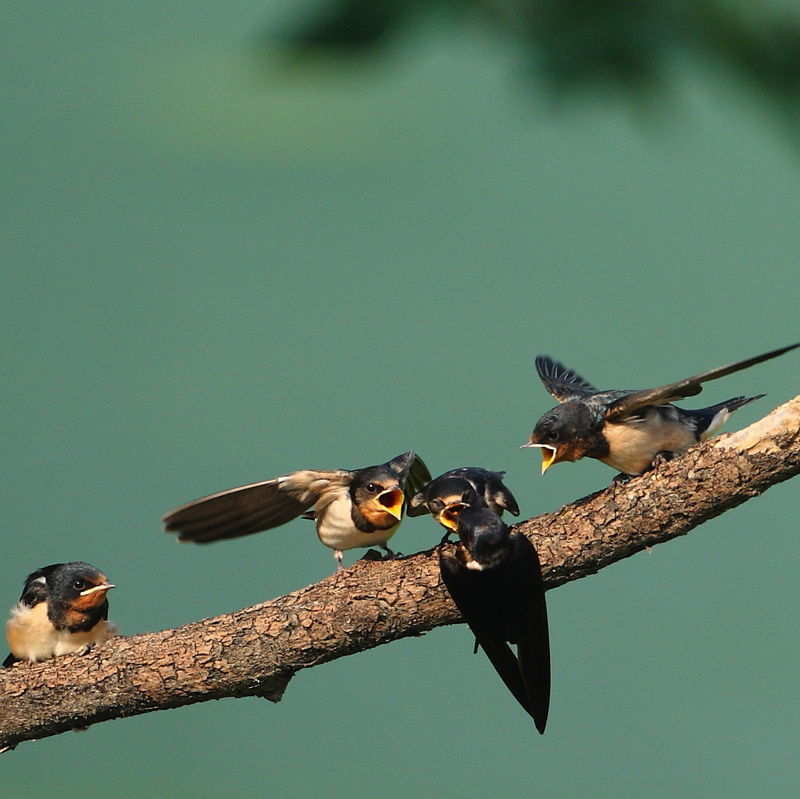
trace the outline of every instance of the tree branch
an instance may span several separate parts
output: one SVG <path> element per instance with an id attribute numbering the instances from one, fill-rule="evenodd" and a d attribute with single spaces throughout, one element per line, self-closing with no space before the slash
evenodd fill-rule
<path id="1" fill-rule="evenodd" d="M 440 579 L 435 549 L 401 559 L 382 563 L 363 559 L 343 573 L 303 589 L 241 611 L 168 630 L 113 639 L 86 654 L 59 657 L 39 663 L 22 663 L 0 671 L 0 746 L 7 747 L 102 721 L 226 697 L 261 696 L 277 703 L 296 671 L 461 620 Z M 548 589 L 585 576 L 645 548 L 674 538 L 800 472 L 800 395 L 745 430 L 711 440 L 647 474 L 516 525 L 536 544 Z"/>

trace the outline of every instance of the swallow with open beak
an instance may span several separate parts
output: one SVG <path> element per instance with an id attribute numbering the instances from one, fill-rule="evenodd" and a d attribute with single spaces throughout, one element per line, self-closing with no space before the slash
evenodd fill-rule
<path id="1" fill-rule="evenodd" d="M 699 394 L 703 383 L 720 378 L 778 356 L 799 346 L 795 344 L 656 388 L 641 390 L 615 390 L 599 391 L 573 371 L 546 356 L 536 357 L 537 371 L 545 387 L 561 404 L 541 416 L 524 447 L 538 447 L 543 451 L 542 474 L 555 463 L 589 457 L 597 459 L 628 476 L 639 475 L 652 468 L 659 458 L 667 459 L 687 451 L 691 446 L 715 433 L 736 409 L 765 395 L 749 397 L 739 396 L 706 408 L 690 410 L 671 405 L 672 401 Z"/>
<path id="2" fill-rule="evenodd" d="M 243 536 L 277 527 L 299 516 L 315 520 L 319 540 L 334 551 L 338 571 L 342 570 L 343 550 L 379 546 L 391 556 L 395 554 L 385 545 L 400 526 L 405 498 L 412 496 L 431 478 L 427 466 L 412 450 L 383 464 L 354 470 L 306 470 L 293 472 L 270 480 L 234 488 L 193 501 L 166 514 L 163 520 L 167 532 L 176 532 L 181 541 L 204 543 Z"/>
<path id="3" fill-rule="evenodd" d="M 551 683 L 549 638 L 545 594 L 540 563 L 535 548 L 523 534 L 513 531 L 489 508 L 474 509 L 465 506 L 457 515 L 456 531 L 460 539 L 454 552 L 450 546 L 442 548 L 439 553 L 440 569 L 443 580 L 456 605 L 498 674 L 512 694 L 533 719 L 538 732 L 544 732 L 548 717 Z M 516 644 L 516 655 L 509 644 Z"/>
<path id="4" fill-rule="evenodd" d="M 71 562 L 43 567 L 28 576 L 19 602 L 12 609 L 6 628 L 7 641 L 11 652 L 2 665 L 6 667 L 20 660 L 40 661 L 51 657 L 80 651 L 107 640 L 117 633 L 116 625 L 108 621 L 108 609 L 107 592 L 114 587 L 98 569 L 84 562 Z"/>
<path id="5" fill-rule="evenodd" d="M 407 513 L 411 518 L 430 513 L 437 522 L 447 530 L 442 541 L 447 540 L 456 529 L 458 515 L 461 510 L 468 507 L 476 510 L 487 507 L 500 517 L 505 510 L 517 517 L 520 511 L 516 499 L 503 482 L 505 472 L 497 472 L 477 467 L 461 467 L 444 473 L 428 483 L 409 500 Z"/>

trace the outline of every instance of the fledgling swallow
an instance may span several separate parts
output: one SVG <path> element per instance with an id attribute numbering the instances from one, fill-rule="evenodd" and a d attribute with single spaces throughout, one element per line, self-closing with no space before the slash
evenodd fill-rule
<path id="1" fill-rule="evenodd" d="M 383 464 L 354 470 L 306 470 L 293 472 L 270 480 L 234 488 L 193 501 L 166 514 L 163 519 L 166 531 L 178 533 L 179 540 L 204 543 L 247 535 L 280 526 L 300 516 L 315 520 L 319 540 L 334 551 L 338 571 L 342 570 L 343 550 L 378 546 L 390 555 L 394 555 L 386 544 L 400 525 L 405 498 L 413 495 L 431 477 L 427 467 L 412 450 Z"/>
<path id="2" fill-rule="evenodd" d="M 456 605 L 495 669 L 519 704 L 531 715 L 539 732 L 544 733 L 549 711 L 551 679 L 549 638 L 545 594 L 540 563 L 535 548 L 523 534 L 514 532 L 489 508 L 475 509 L 467 507 L 458 512 L 456 531 L 460 539 L 454 553 L 449 546 L 439 551 L 440 570 L 444 582 Z M 516 655 L 508 643 L 517 645 Z"/>
<path id="3" fill-rule="evenodd" d="M 108 621 L 108 609 L 107 592 L 114 587 L 100 571 L 86 562 L 71 562 L 43 567 L 28 575 L 20 600 L 12 609 L 6 628 L 6 636 L 11 653 L 3 663 L 4 668 L 19 660 L 40 661 L 51 657 L 80 651 L 107 640 L 117 634 L 117 626 Z"/>
<path id="4" fill-rule="evenodd" d="M 456 531 L 457 517 L 461 509 L 468 507 L 476 510 L 487 507 L 500 517 L 505 510 L 517 517 L 520 511 L 516 499 L 503 482 L 505 472 L 497 472 L 477 467 L 461 467 L 444 473 L 428 483 L 409 500 L 407 513 L 411 518 L 430 513 L 437 522 L 444 527 L 447 531 L 442 541 L 448 540 L 450 534 Z"/>
<path id="5" fill-rule="evenodd" d="M 739 396 L 706 408 L 690 410 L 673 406 L 670 402 L 701 393 L 704 383 L 733 373 L 778 356 L 799 346 L 795 344 L 656 388 L 641 390 L 615 390 L 599 391 L 573 371 L 546 356 L 536 357 L 537 371 L 546 389 L 561 403 L 540 417 L 525 447 L 537 447 L 542 449 L 542 475 L 551 465 L 564 461 L 576 461 L 584 457 L 594 458 L 629 476 L 641 474 L 653 467 L 657 457 L 669 458 L 687 451 L 691 446 L 715 433 L 736 409 L 765 395 L 750 397 Z"/>

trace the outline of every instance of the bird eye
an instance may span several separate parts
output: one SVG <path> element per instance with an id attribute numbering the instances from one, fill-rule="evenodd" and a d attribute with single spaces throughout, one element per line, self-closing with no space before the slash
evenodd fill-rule
<path id="1" fill-rule="evenodd" d="M 374 483 L 368 483 L 366 487 L 367 491 L 370 493 L 374 493 L 378 492 L 380 488 L 381 487 Z"/>
<path id="2" fill-rule="evenodd" d="M 86 585 L 85 581 L 80 579 L 73 581 L 73 588 L 76 590 L 80 591 L 84 589 L 85 589 Z"/>
<path id="3" fill-rule="evenodd" d="M 553 442 L 557 441 L 558 437 L 558 433 L 555 431 L 549 431 L 546 437 L 548 441 L 553 441 Z"/>

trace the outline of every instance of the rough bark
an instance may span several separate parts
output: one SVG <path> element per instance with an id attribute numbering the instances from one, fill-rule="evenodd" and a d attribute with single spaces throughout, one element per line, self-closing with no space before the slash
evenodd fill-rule
<path id="1" fill-rule="evenodd" d="M 434 549 L 387 563 L 363 559 L 343 573 L 290 594 L 237 612 L 163 631 L 116 638 L 84 655 L 63 656 L 39 663 L 22 663 L 0 671 L 0 748 L 102 721 L 224 697 L 256 695 L 278 702 L 294 674 L 302 669 L 461 620 L 441 581 Z M 674 538 L 800 472 L 800 395 L 745 430 L 711 440 L 651 472 L 517 525 L 537 545 L 547 589 L 585 576 L 645 548 Z"/>

